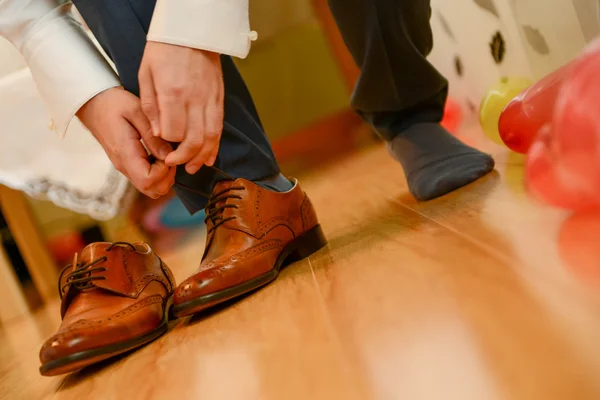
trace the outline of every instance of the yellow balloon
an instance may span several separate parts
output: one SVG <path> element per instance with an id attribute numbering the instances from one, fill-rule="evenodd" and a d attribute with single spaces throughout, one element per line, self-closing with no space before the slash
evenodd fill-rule
<path id="1" fill-rule="evenodd" d="M 495 85 L 490 88 L 482 101 L 480 108 L 480 113 L 479 117 L 481 126 L 486 136 L 496 143 L 503 145 L 498 129 L 498 124 L 501 113 L 509 102 L 521 92 L 532 84 L 531 79 L 524 77 L 503 77 Z"/>

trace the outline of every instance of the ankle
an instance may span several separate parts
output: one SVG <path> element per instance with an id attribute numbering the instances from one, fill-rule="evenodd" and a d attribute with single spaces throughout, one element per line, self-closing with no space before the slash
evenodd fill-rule
<path id="1" fill-rule="evenodd" d="M 280 173 L 269 177 L 254 181 L 254 183 L 268 190 L 279 192 L 286 192 L 290 190 L 294 187 L 294 184 L 288 179 Z"/>

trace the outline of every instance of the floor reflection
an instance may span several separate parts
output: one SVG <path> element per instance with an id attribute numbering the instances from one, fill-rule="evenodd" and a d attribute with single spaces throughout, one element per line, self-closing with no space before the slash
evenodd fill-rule
<path id="1" fill-rule="evenodd" d="M 597 289 L 600 288 L 600 253 L 598 246 L 600 235 L 600 210 L 584 212 L 576 213 L 570 216 L 563 224 L 559 233 L 558 243 L 561 260 L 578 279 L 587 286 L 593 287 Z"/>

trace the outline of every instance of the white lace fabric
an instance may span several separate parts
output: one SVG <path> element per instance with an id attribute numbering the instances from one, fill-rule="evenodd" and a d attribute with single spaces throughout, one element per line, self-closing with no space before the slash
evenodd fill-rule
<path id="1" fill-rule="evenodd" d="M 97 220 L 106 220 L 114 217 L 129 203 L 134 191 L 125 177 L 115 170 L 100 145 L 78 120 L 73 120 L 64 139 L 60 139 L 52 130 L 52 120 L 38 92 L 29 70 L 24 68 L 0 78 L 0 128 L 3 132 L 0 136 L 0 184 L 23 191 L 34 198 L 51 200 L 56 205 L 80 213 L 86 214 Z"/>

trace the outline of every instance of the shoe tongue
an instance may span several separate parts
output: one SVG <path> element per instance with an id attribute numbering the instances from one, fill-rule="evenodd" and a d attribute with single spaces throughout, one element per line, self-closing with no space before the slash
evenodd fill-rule
<path id="1" fill-rule="evenodd" d="M 212 199 L 217 198 L 214 196 L 218 195 L 219 198 L 227 196 L 228 192 L 227 189 L 231 188 L 234 184 L 234 181 L 228 180 L 222 181 L 217 182 L 213 188 L 212 195 Z M 220 207 L 226 204 L 227 199 L 223 199 L 214 204 L 214 207 Z"/>
<path id="2" fill-rule="evenodd" d="M 76 271 L 78 267 L 88 263 L 106 254 L 106 248 L 111 244 L 106 242 L 97 242 L 88 245 L 79 253 L 74 254 L 73 263 L 70 270 L 63 274 L 59 286 L 62 288 L 67 282 L 68 272 Z M 71 289 L 66 293 L 60 293 L 61 299 L 61 318 L 64 318 L 65 314 L 75 295 L 79 293 Z"/>
<path id="3" fill-rule="evenodd" d="M 231 187 L 234 183 L 234 181 L 230 180 L 223 180 L 225 181 L 220 181 L 215 184 L 213 188 L 212 193 L 213 195 L 223 191 Z"/>
<path id="4" fill-rule="evenodd" d="M 85 247 L 77 256 L 76 261 L 79 266 L 90 263 L 103 257 L 107 257 L 95 265 L 98 267 L 105 267 L 105 271 L 96 271 L 91 273 L 91 276 L 101 276 L 106 279 L 99 280 L 95 280 L 93 284 L 95 288 L 86 289 L 82 292 L 71 290 L 62 298 L 61 311 L 63 318 L 75 294 L 90 292 L 98 288 L 115 294 L 135 298 L 145 286 L 137 286 L 138 281 L 143 274 L 147 272 L 147 267 L 144 260 L 139 258 L 130 258 L 132 253 L 130 249 L 126 246 L 120 246 L 119 243 L 99 242 L 95 242 Z M 138 242 L 130 244 L 136 248 L 136 255 L 144 256 L 153 253 L 149 246 L 141 242 Z M 68 274 L 64 273 L 60 283 L 61 287 L 67 283 L 66 278 Z M 73 266 L 71 270 L 66 272 L 72 272 L 76 270 L 76 266 Z M 113 246 L 110 251 L 106 251 L 109 246 Z"/>
<path id="5" fill-rule="evenodd" d="M 78 257 L 78 263 L 80 264 L 84 263 L 88 263 L 102 256 L 106 255 L 106 249 L 112 244 L 107 242 L 98 242 L 87 245 L 81 252 Z"/>

